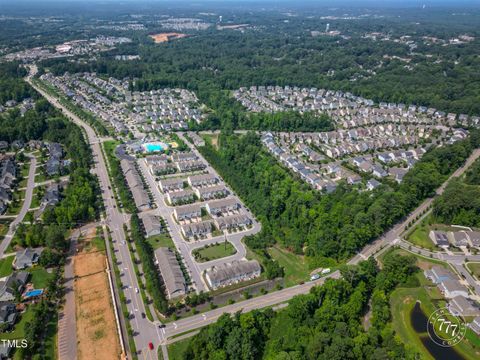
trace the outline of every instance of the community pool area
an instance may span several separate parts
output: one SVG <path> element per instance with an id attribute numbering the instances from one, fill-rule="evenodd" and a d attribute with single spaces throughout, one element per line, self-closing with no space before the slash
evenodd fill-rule
<path id="1" fill-rule="evenodd" d="M 35 290 L 31 290 L 25 293 L 24 297 L 26 298 L 35 297 L 39 296 L 43 294 L 43 289 L 33 289 Z"/>
<path id="2" fill-rule="evenodd" d="M 160 152 L 165 150 L 169 148 L 170 147 L 166 144 L 161 142 L 154 142 L 150 143 L 146 143 L 142 145 L 146 152 Z"/>

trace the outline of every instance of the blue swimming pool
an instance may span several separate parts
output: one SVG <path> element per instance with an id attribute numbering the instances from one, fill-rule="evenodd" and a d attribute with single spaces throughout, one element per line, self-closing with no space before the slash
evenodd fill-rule
<path id="1" fill-rule="evenodd" d="M 146 152 L 160 152 L 168 148 L 168 145 L 161 143 L 144 143 L 143 146 Z"/>
<path id="2" fill-rule="evenodd" d="M 36 289 L 29 291 L 26 293 L 25 294 L 25 298 L 32 297 L 34 297 L 39 296 L 43 294 L 43 289 Z"/>

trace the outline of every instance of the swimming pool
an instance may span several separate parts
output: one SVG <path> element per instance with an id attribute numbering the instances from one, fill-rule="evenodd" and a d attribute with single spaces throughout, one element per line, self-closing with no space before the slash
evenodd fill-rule
<path id="1" fill-rule="evenodd" d="M 155 142 L 157 143 L 147 143 L 143 144 L 143 146 L 146 152 L 160 152 L 166 150 L 164 149 L 168 149 L 168 145 L 160 142 Z"/>
<path id="2" fill-rule="evenodd" d="M 32 297 L 34 297 L 39 296 L 43 294 L 43 289 L 35 289 L 30 291 L 29 291 L 24 294 L 25 298 Z"/>

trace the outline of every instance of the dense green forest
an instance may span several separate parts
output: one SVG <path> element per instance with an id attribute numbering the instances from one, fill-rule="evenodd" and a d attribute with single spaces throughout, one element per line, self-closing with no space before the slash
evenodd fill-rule
<path id="1" fill-rule="evenodd" d="M 290 301 L 286 309 L 276 312 L 270 310 L 254 311 L 243 314 L 237 313 L 233 317 L 226 313 L 214 324 L 202 329 L 189 343 L 183 355 L 183 359 L 194 360 L 220 359 L 225 360 L 242 359 L 246 360 L 257 359 L 336 360 L 355 359 L 414 359 L 417 354 L 407 349 L 396 338 L 390 323 L 389 297 L 394 288 L 412 281 L 412 275 L 416 270 L 414 258 L 387 254 L 383 262 L 383 269 L 379 271 L 374 260 L 370 259 L 354 267 L 346 267 L 342 269 L 343 279 L 336 280 L 330 279 L 321 287 L 314 287 L 309 294 L 297 296 Z M 371 327 L 366 331 L 360 324 L 370 298 L 372 311 Z"/>
<path id="2" fill-rule="evenodd" d="M 17 63 L 11 63 L 2 63 L 0 71 L 0 105 L 2 105 L 9 100 L 14 100 L 18 102 L 26 98 L 38 96 L 34 90 L 24 82 L 18 79 L 26 75 L 27 71 L 23 68 L 19 67 Z"/>
<path id="3" fill-rule="evenodd" d="M 447 111 L 480 115 L 480 72 L 480 59 L 476 55 L 480 50 L 480 43 L 478 39 L 466 44 L 444 46 L 440 43 L 426 44 L 422 36 L 437 37 L 446 41 L 462 33 L 479 36 L 474 17 L 450 20 L 445 12 L 429 13 L 429 23 L 419 18 L 414 30 L 409 25 L 419 14 L 403 12 L 403 21 L 391 16 L 367 21 L 355 20 L 346 22 L 330 20 L 331 26 L 348 36 L 311 36 L 311 30 L 322 30 L 328 21 L 305 16 L 291 17 L 286 22 L 284 16 L 275 12 L 256 15 L 245 13 L 236 14 L 235 20 L 258 25 L 259 29 L 240 32 L 207 30 L 181 40 L 155 45 L 145 37 L 130 44 L 120 46 L 113 52 L 104 54 L 95 61 L 81 62 L 66 62 L 62 60 L 47 60 L 42 65 L 56 74 L 87 71 L 118 78 L 136 78 L 131 83 L 131 90 L 147 90 L 164 87 L 183 87 L 195 91 L 201 101 L 213 110 L 211 118 L 203 124 L 203 128 L 227 127 L 249 129 L 265 129 L 268 123 L 272 131 L 279 127 L 273 119 L 263 119 L 247 116 L 242 106 L 233 99 L 228 91 L 244 86 L 258 85 L 303 86 L 347 91 L 378 101 L 389 101 L 430 106 Z M 322 130 L 322 125 L 306 127 L 292 119 L 287 121 L 282 118 L 284 130 Z M 366 33 L 375 31 L 387 33 L 392 38 L 388 41 L 376 41 L 363 37 Z M 130 62 L 113 60 L 113 55 L 118 53 L 139 54 L 141 59 Z M 415 50 L 410 49 L 405 41 L 393 41 L 403 36 L 416 43 Z"/>
<path id="4" fill-rule="evenodd" d="M 433 215 L 435 223 L 455 224 L 465 226 L 476 227 L 480 226 L 480 162 L 478 159 L 466 173 L 464 178 L 453 179 L 447 186 L 443 194 L 434 201 L 433 208 Z"/>
<path id="5" fill-rule="evenodd" d="M 279 243 L 297 253 L 304 253 L 314 262 L 322 257 L 331 257 L 339 260 L 347 258 L 367 243 L 380 235 L 397 222 L 424 199 L 434 194 L 435 189 L 445 180 L 448 175 L 461 165 L 471 152 L 472 146 L 479 146 L 474 135 L 471 141 L 464 141 L 430 150 L 405 177 L 403 183 L 393 188 L 384 188 L 372 193 L 356 191 L 345 184 L 340 184 L 336 191 L 330 194 L 322 194 L 296 179 L 269 154 L 263 149 L 258 136 L 251 132 L 243 136 L 222 134 L 219 139 L 220 147 L 218 151 L 208 144 L 200 150 L 206 158 L 241 197 L 262 223 L 262 232 L 246 239 L 247 244 L 252 248 L 260 250 L 275 243 Z"/>

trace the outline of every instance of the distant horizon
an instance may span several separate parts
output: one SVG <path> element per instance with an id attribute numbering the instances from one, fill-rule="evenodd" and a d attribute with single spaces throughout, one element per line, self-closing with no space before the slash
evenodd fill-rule
<path id="1" fill-rule="evenodd" d="M 118 3 L 118 5 L 124 5 L 136 3 L 139 4 L 150 4 L 154 5 L 163 4 L 177 4 L 183 6 L 189 4 L 197 6 L 204 4 L 212 5 L 213 4 L 225 5 L 227 3 L 241 5 L 241 4 L 258 5 L 268 4 L 277 5 L 292 5 L 296 6 L 307 5 L 316 5 L 320 6 L 325 5 L 331 7 L 352 7 L 356 8 L 360 7 L 397 8 L 412 8 L 425 6 L 428 7 L 447 7 L 456 8 L 468 6 L 480 7 L 480 2 L 476 0 L 383 0 L 302 0 L 298 1 L 294 0 L 198 0 L 42 0 L 38 1 L 32 0 L 3 0 L 1 5 L 33 4 L 38 5 L 47 4 L 84 3 L 90 3 L 109 4 Z"/>

